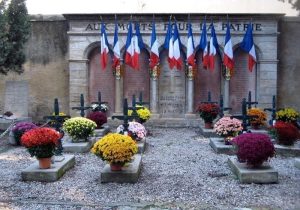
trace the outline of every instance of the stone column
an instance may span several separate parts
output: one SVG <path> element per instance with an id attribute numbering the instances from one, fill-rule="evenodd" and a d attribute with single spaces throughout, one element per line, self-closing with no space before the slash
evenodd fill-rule
<path id="1" fill-rule="evenodd" d="M 157 64 L 156 67 L 155 65 L 151 71 L 150 86 L 150 104 L 151 118 L 159 118 L 160 116 L 158 112 L 158 81 L 159 71 L 159 67 Z"/>
<path id="2" fill-rule="evenodd" d="M 224 86 L 223 99 L 224 107 L 229 107 L 229 86 L 231 77 L 231 73 L 230 69 L 227 68 L 227 67 L 223 67 L 226 68 L 225 73 L 224 82 Z M 229 111 L 224 111 L 224 114 L 229 113 Z"/>
<path id="3" fill-rule="evenodd" d="M 115 70 L 115 114 L 122 114 L 122 108 L 123 88 L 122 70 L 122 66 L 120 65 L 118 65 Z"/>
<path id="4" fill-rule="evenodd" d="M 72 107 L 79 106 L 80 102 L 80 94 L 84 94 L 84 97 L 86 101 L 88 98 L 88 83 L 89 85 L 88 78 L 88 59 L 76 60 L 71 59 L 73 60 L 69 60 L 69 89 L 69 104 L 70 104 L 69 108 L 69 112 L 71 116 L 79 116 L 79 114 L 76 110 L 72 110 Z M 87 104 L 86 102 L 85 100 L 85 104 Z"/>
<path id="5" fill-rule="evenodd" d="M 187 108 L 185 116 L 185 118 L 196 118 L 196 114 L 194 112 L 194 70 L 192 66 L 188 65 L 187 74 L 187 92 L 186 90 L 187 98 L 186 96 L 187 104 Z"/>

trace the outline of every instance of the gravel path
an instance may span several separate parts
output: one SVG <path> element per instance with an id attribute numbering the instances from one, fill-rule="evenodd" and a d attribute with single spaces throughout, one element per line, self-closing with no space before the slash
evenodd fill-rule
<path id="1" fill-rule="evenodd" d="M 148 147 L 143 157 L 143 166 L 140 180 L 135 184 L 118 184 L 114 183 L 100 184 L 100 172 L 105 164 L 97 157 L 89 153 L 85 154 L 76 154 L 76 167 L 69 171 L 58 181 L 53 183 L 25 182 L 20 181 L 20 171 L 36 160 L 30 157 L 24 148 L 16 147 L 7 151 L 0 153 L 0 209 L 136 209 L 232 209 L 240 207 L 275 209 L 295 209 L 300 208 L 300 170 L 294 167 L 294 159 L 278 157 L 272 159 L 271 164 L 279 173 L 279 184 L 262 185 L 256 184 L 239 184 L 229 169 L 226 155 L 215 154 L 208 144 L 208 139 L 201 136 L 196 129 L 151 129 L 152 135 L 147 138 Z"/>

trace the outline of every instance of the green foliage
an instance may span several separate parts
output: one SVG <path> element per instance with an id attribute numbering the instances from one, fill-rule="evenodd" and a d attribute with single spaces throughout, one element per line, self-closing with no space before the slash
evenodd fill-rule
<path id="1" fill-rule="evenodd" d="M 38 158 L 45 158 L 52 157 L 54 154 L 55 145 L 49 144 L 50 145 L 45 145 L 32 147 L 28 148 L 27 149 L 31 156 L 32 157 L 36 156 Z"/>
<path id="2" fill-rule="evenodd" d="M 0 44 L 1 48 L 0 53 L 0 73 L 6 73 L 10 70 L 19 72 L 23 72 L 22 65 L 24 64 L 25 60 L 24 46 L 28 39 L 30 31 L 30 27 L 29 18 L 25 2 L 25 0 L 12 0 L 6 10 L 5 1 L 1 2 L 0 9 Z"/>

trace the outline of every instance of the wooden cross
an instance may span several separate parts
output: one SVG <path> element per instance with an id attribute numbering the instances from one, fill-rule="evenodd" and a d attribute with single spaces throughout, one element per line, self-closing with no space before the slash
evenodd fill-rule
<path id="1" fill-rule="evenodd" d="M 211 100 L 211 93 L 212 92 L 208 91 L 208 100 L 206 101 L 200 102 L 203 104 L 212 104 L 213 103 L 217 104 L 219 103 L 215 101 L 215 102 Z"/>
<path id="2" fill-rule="evenodd" d="M 136 102 L 136 104 L 141 106 L 145 105 L 149 105 L 151 103 L 147 102 L 145 102 L 143 101 L 143 97 L 142 90 L 139 95 L 139 102 Z"/>
<path id="3" fill-rule="evenodd" d="M 64 136 L 64 132 L 61 128 L 65 120 L 70 118 L 72 117 L 65 115 L 67 116 L 60 116 L 59 113 L 59 105 L 58 100 L 56 97 L 54 100 L 54 115 L 48 116 L 44 116 L 44 119 L 49 120 L 51 121 L 52 125 L 55 129 L 57 131 L 60 133 L 61 133 L 61 137 L 58 141 L 57 149 L 55 151 L 55 155 L 62 155 L 62 153 L 63 149 L 61 140 Z"/>
<path id="4" fill-rule="evenodd" d="M 259 102 L 254 101 L 253 103 L 251 100 L 252 96 L 251 98 L 251 91 L 249 91 L 248 96 L 248 101 L 245 103 L 248 105 L 248 109 L 251 109 L 252 108 L 252 104 L 256 105 L 255 106 L 255 108 L 258 103 Z"/>
<path id="5" fill-rule="evenodd" d="M 273 114 L 272 115 L 271 114 L 272 118 L 269 122 L 269 125 L 272 126 L 276 119 L 276 97 L 277 96 L 273 95 L 272 100 L 272 107 L 270 108 L 265 108 L 264 111 L 269 111 Z"/>
<path id="6" fill-rule="evenodd" d="M 113 121 L 115 119 L 123 120 L 124 133 L 125 132 L 126 132 L 125 135 L 128 131 L 128 125 L 129 127 L 128 121 L 131 119 L 133 119 L 133 116 L 128 116 L 128 105 L 127 98 L 124 99 L 123 108 L 123 115 L 117 116 L 119 115 L 113 115 L 112 117 Z"/>
<path id="7" fill-rule="evenodd" d="M 222 118 L 224 115 L 224 111 L 232 110 L 232 108 L 228 107 L 224 107 L 223 95 L 220 95 L 220 103 L 219 101 L 220 107 L 219 116 Z"/>
<path id="8" fill-rule="evenodd" d="M 251 125 L 250 124 L 250 120 L 254 118 L 257 118 L 257 116 L 251 116 L 247 115 L 247 105 L 246 98 L 243 98 L 242 103 L 242 114 L 240 115 L 235 115 L 231 116 L 231 120 L 233 118 L 241 119 L 242 121 L 243 132 L 248 132 L 247 126 Z"/>
<path id="9" fill-rule="evenodd" d="M 85 107 L 84 104 L 84 97 L 82 93 L 80 96 L 80 106 L 78 107 L 72 107 L 72 110 L 80 110 L 80 116 L 83 117 L 85 116 L 85 110 L 92 108 L 90 107 Z"/>

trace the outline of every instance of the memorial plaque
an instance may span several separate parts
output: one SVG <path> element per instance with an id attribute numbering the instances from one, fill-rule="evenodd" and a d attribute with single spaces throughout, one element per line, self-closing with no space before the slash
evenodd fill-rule
<path id="1" fill-rule="evenodd" d="M 5 90 L 5 98 L 4 111 L 10 111 L 15 115 L 18 117 L 22 116 L 27 118 L 28 114 L 28 105 L 29 89 L 29 85 L 27 81 L 6 81 Z"/>
<path id="2" fill-rule="evenodd" d="M 162 59 L 161 74 L 159 80 L 159 111 L 162 117 L 169 118 L 183 118 L 185 113 L 185 74 L 184 70 L 170 69 L 167 60 L 167 52 L 163 52 L 164 59 Z"/>

